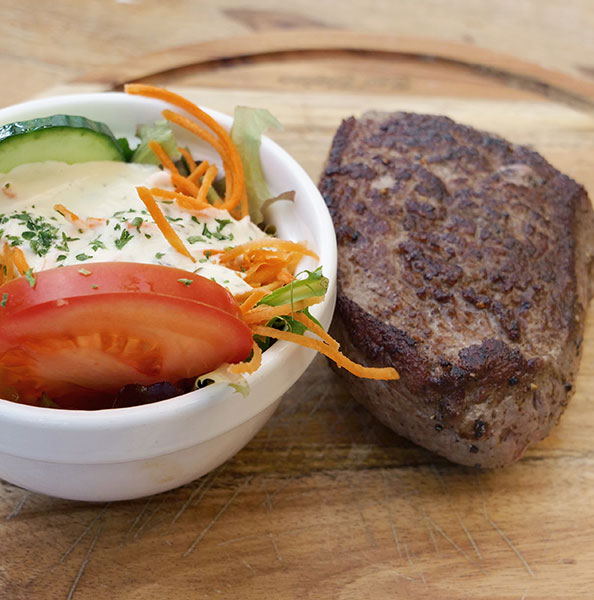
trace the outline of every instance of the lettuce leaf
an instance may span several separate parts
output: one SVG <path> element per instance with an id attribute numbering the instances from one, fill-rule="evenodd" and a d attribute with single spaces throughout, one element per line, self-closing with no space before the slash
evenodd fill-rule
<path id="1" fill-rule="evenodd" d="M 132 153 L 131 162 L 158 165 L 160 164 L 158 159 L 148 146 L 150 141 L 154 140 L 160 144 L 171 159 L 175 161 L 179 159 L 181 155 L 178 149 L 178 145 L 172 130 L 168 122 L 164 119 L 148 124 L 142 124 L 137 127 L 136 134 L 140 139 L 140 143 Z"/>
<path id="2" fill-rule="evenodd" d="M 329 283 L 327 278 L 323 276 L 320 266 L 315 271 L 305 271 L 289 284 L 281 287 L 262 298 L 258 304 L 265 304 L 269 306 L 279 306 L 285 304 L 296 302 L 317 296 L 325 296 Z"/>
<path id="3" fill-rule="evenodd" d="M 260 158 L 261 135 L 269 128 L 281 129 L 281 124 L 268 110 L 237 106 L 234 112 L 234 119 L 231 134 L 232 140 L 237 147 L 242 161 L 249 205 L 250 217 L 255 224 L 261 224 L 264 219 L 261 206 L 272 196 L 265 179 Z"/>
<path id="4" fill-rule="evenodd" d="M 249 385 L 242 375 L 231 373 L 227 370 L 228 366 L 229 365 L 225 364 L 216 369 L 197 378 L 194 384 L 194 389 L 201 389 L 214 383 L 223 383 L 229 385 L 235 392 L 240 394 L 244 397 L 247 397 L 249 393 Z"/>

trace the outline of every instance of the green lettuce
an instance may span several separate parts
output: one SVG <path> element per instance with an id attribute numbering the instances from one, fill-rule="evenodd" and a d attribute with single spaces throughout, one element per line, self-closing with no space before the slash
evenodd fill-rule
<path id="1" fill-rule="evenodd" d="M 281 129 L 281 124 L 268 110 L 239 106 L 235 108 L 233 125 L 231 131 L 231 137 L 239 152 L 243 166 L 251 220 L 256 224 L 261 224 L 264 219 L 262 211 L 263 204 L 272 197 L 264 176 L 260 159 L 261 136 L 269 128 Z"/>
<path id="2" fill-rule="evenodd" d="M 140 143 L 132 153 L 131 162 L 158 165 L 160 164 L 159 160 L 148 146 L 149 142 L 153 140 L 159 143 L 170 158 L 175 161 L 182 157 L 178 149 L 178 145 L 173 132 L 168 122 L 164 119 L 148 124 L 142 124 L 137 127 L 136 134 L 140 139 Z"/>

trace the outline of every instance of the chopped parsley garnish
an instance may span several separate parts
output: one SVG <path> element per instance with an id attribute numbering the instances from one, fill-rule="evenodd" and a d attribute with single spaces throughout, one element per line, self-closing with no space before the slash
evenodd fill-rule
<path id="1" fill-rule="evenodd" d="M 89 260 L 93 257 L 83 253 L 76 255 L 75 259 L 76 258 L 79 261 L 84 261 Z"/>
<path id="2" fill-rule="evenodd" d="M 187 287 L 191 285 L 193 282 L 193 280 L 185 278 L 181 278 L 177 280 L 177 281 L 181 283 Z"/>
<path id="3" fill-rule="evenodd" d="M 161 259 L 164 255 L 164 253 L 162 252 L 157 252 L 155 255 L 155 256 L 157 259 Z"/>
<path id="4" fill-rule="evenodd" d="M 28 269 L 25 273 L 24 276 L 29 284 L 31 288 L 34 288 L 37 280 L 35 275 L 32 269 Z"/>
<path id="5" fill-rule="evenodd" d="M 202 236 L 196 235 L 195 236 L 191 236 L 187 238 L 188 243 L 190 244 L 194 244 L 198 242 L 204 242 L 206 241 Z"/>
<path id="6" fill-rule="evenodd" d="M 132 221 L 131 223 L 137 230 L 140 234 L 140 228 L 144 221 L 145 220 L 141 217 L 135 217 Z"/>
<path id="7" fill-rule="evenodd" d="M 128 230 L 124 229 L 122 231 L 119 239 L 115 241 L 115 245 L 120 251 L 134 236 L 130 234 Z"/>
<path id="8" fill-rule="evenodd" d="M 100 237 L 97 237 L 96 239 L 90 242 L 90 245 L 92 249 L 96 252 L 99 248 L 103 249 L 107 249 L 104 243 L 100 240 Z"/>
<path id="9" fill-rule="evenodd" d="M 77 241 L 81 238 L 73 238 L 68 236 L 63 232 L 62 231 L 61 243 L 56 245 L 56 249 L 57 249 L 64 252 L 69 252 L 69 248 L 68 243 L 70 242 Z"/>
<path id="10" fill-rule="evenodd" d="M 39 256 L 43 256 L 47 254 L 53 244 L 58 238 L 58 228 L 50 223 L 41 215 L 37 216 L 31 215 L 28 211 L 23 211 L 10 215 L 9 218 L 18 221 L 20 226 L 25 229 L 21 234 L 23 240 L 27 240 L 32 251 Z M 16 236 L 8 236 L 12 246 L 20 245 L 21 240 Z"/>
<path id="11" fill-rule="evenodd" d="M 215 218 L 215 220 L 218 224 L 217 230 L 220 232 L 225 226 L 231 223 L 231 220 L 229 219 L 221 219 Z"/>
<path id="12" fill-rule="evenodd" d="M 88 270 L 84 268 L 80 268 L 78 271 L 81 275 L 86 276 L 88 276 L 92 274 L 91 271 Z"/>
<path id="13" fill-rule="evenodd" d="M 56 258 L 57 263 L 58 262 L 65 260 L 67 257 L 66 255 L 62 254 Z"/>
<path id="14" fill-rule="evenodd" d="M 0 302 L 0 307 L 4 308 L 7 305 L 8 295 L 7 293 L 4 293 Z"/>
<path id="15" fill-rule="evenodd" d="M 203 226 L 202 235 L 207 238 L 212 238 L 216 239 L 220 241 L 225 240 L 231 241 L 234 237 L 232 233 L 226 235 L 222 232 L 223 228 L 231 222 L 230 220 L 226 219 L 214 219 L 217 223 L 217 227 L 215 231 L 210 231 L 205 223 Z"/>

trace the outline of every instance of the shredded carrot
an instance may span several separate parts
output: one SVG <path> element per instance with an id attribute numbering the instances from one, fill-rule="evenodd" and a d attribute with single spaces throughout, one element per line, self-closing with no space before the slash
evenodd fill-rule
<path id="1" fill-rule="evenodd" d="M 396 370 L 390 367 L 366 367 L 350 360 L 339 351 L 320 340 L 307 336 L 285 331 L 282 331 L 269 327 L 257 325 L 251 328 L 254 334 L 292 342 L 315 350 L 331 359 L 340 367 L 359 377 L 372 379 L 391 380 L 398 380 L 399 376 Z"/>
<path id="2" fill-rule="evenodd" d="M 257 288 L 249 294 L 245 300 L 241 303 L 240 308 L 243 314 L 244 314 L 254 307 L 261 299 L 269 293 L 267 290 L 261 288 Z"/>
<path id="3" fill-rule="evenodd" d="M 195 134 L 214 148 L 220 156 L 225 153 L 225 149 L 222 143 L 209 131 L 205 129 L 195 122 L 180 114 L 166 108 L 162 113 L 164 118 Z"/>
<path id="4" fill-rule="evenodd" d="M 214 165 L 210 165 L 204 174 L 203 179 L 198 193 L 195 198 L 200 202 L 206 202 L 206 197 L 209 190 L 217 174 L 217 167 Z"/>
<path id="5" fill-rule="evenodd" d="M 252 241 L 236 246 L 225 251 L 224 256 L 221 260 L 227 262 L 245 253 L 248 253 L 254 250 L 271 248 L 279 250 L 293 250 L 301 253 L 305 256 L 309 256 L 317 259 L 319 258 L 316 253 L 310 250 L 303 244 L 287 240 L 266 237 L 262 239 Z"/>
<path id="6" fill-rule="evenodd" d="M 155 196 L 158 197 L 175 200 L 180 207 L 189 210 L 199 211 L 206 208 L 210 208 L 211 205 L 206 202 L 200 204 L 195 197 L 178 192 L 156 188 L 151 188 L 150 192 Z"/>
<path id="7" fill-rule="evenodd" d="M 174 249 L 180 253 L 188 257 L 194 262 L 196 261 L 172 227 L 159 207 L 149 189 L 145 187 L 136 187 L 139 196 L 164 236 Z"/>
<path id="8" fill-rule="evenodd" d="M 278 306 L 259 305 L 255 307 L 243 314 L 243 319 L 248 325 L 253 324 L 266 323 L 271 319 L 276 317 L 289 315 L 293 316 L 300 311 L 310 306 L 320 303 L 324 298 L 320 296 L 317 296 L 299 301 Z"/>
<path id="9" fill-rule="evenodd" d="M 189 151 L 185 148 L 181 147 L 178 147 L 178 150 L 182 155 L 185 161 L 187 166 L 190 173 L 194 171 L 196 168 L 196 163 Z"/>
<path id="10" fill-rule="evenodd" d="M 63 204 L 57 204 L 52 207 L 68 221 L 76 226 L 81 227 L 85 225 L 84 221 L 75 213 L 67 209 Z"/>
<path id="11" fill-rule="evenodd" d="M 209 167 L 210 166 L 208 161 L 203 161 L 195 168 L 187 179 L 195 184 L 201 178 Z"/>
<path id="12" fill-rule="evenodd" d="M 241 187 L 244 187 L 243 178 L 243 169 L 239 179 L 236 175 L 231 158 L 229 155 L 229 147 L 222 143 L 209 132 L 201 127 L 197 124 L 189 119 L 172 111 L 164 110 L 162 114 L 167 119 L 177 124 L 193 133 L 211 145 L 221 157 L 226 178 L 226 195 L 231 197 L 236 185 L 241 183 Z M 235 147 L 229 139 L 229 143 L 237 153 Z M 234 195 L 232 201 L 237 203 Z"/>
<path id="13" fill-rule="evenodd" d="M 236 208 L 233 216 L 238 219 L 241 219 L 249 215 L 249 208 L 247 192 L 244 188 L 238 209 Z"/>
<path id="14" fill-rule="evenodd" d="M 191 196 L 196 197 L 198 193 L 199 189 L 197 185 L 193 182 L 186 178 L 176 173 L 172 173 L 171 176 L 172 183 L 176 186 L 177 191 L 181 191 L 181 192 Z"/>
<path id="15" fill-rule="evenodd" d="M 6 185 L 2 186 L 2 191 L 7 197 L 12 199 L 16 198 L 16 194 L 8 187 L 6 187 L 10 184 L 4 184 Z"/>
<path id="16" fill-rule="evenodd" d="M 13 250 L 13 257 L 14 263 L 20 275 L 24 275 L 30 268 L 23 252 L 20 248 L 16 247 Z"/>
<path id="17" fill-rule="evenodd" d="M 9 246 L 8 242 L 5 241 L 0 259 L 1 266 L 0 269 L 0 281 L 2 284 L 6 282 L 10 281 L 16 277 L 14 271 L 15 267 L 14 260 L 14 247 Z"/>
<path id="18" fill-rule="evenodd" d="M 253 352 L 252 356 L 249 361 L 241 363 L 233 364 L 228 367 L 229 372 L 237 374 L 250 374 L 256 371 L 260 367 L 262 359 L 262 351 L 259 345 L 254 341 L 253 344 Z"/>
<path id="19" fill-rule="evenodd" d="M 327 333 L 323 328 L 304 313 L 300 312 L 293 315 L 294 319 L 299 322 L 320 338 L 324 342 L 334 349 L 338 350 L 339 346 L 338 342 Z"/>
<path id="20" fill-rule="evenodd" d="M 155 154 L 163 166 L 170 171 L 170 173 L 179 175 L 179 172 L 176 166 L 162 147 L 158 142 L 154 140 L 150 140 L 148 144 L 149 149 Z"/>
<path id="21" fill-rule="evenodd" d="M 104 223 L 106 219 L 100 218 L 90 217 L 83 219 L 75 213 L 71 211 L 61 204 L 56 204 L 53 208 L 66 219 L 66 220 L 79 229 L 86 229 L 98 226 Z"/>
<path id="22" fill-rule="evenodd" d="M 245 184 L 244 180 L 243 165 L 237 149 L 232 141 L 228 132 L 211 116 L 188 100 L 168 90 L 145 84 L 129 84 L 125 86 L 126 93 L 137 94 L 162 100 L 181 108 L 199 121 L 205 124 L 216 136 L 218 144 L 212 144 L 221 156 L 226 174 L 227 186 L 225 198 L 222 208 L 231 212 L 240 202 Z M 163 111 L 163 116 L 167 119 L 176 114 L 171 111 Z M 178 115 L 183 121 L 185 117 Z"/>

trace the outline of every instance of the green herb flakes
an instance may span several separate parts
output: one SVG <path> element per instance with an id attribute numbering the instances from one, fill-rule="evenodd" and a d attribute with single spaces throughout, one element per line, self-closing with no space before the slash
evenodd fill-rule
<path id="1" fill-rule="evenodd" d="M 123 247 L 134 237 L 128 230 L 124 229 L 122 231 L 119 239 L 115 241 L 115 246 L 116 246 L 118 250 L 122 250 Z"/>
<path id="2" fill-rule="evenodd" d="M 31 288 L 34 288 L 36 284 L 37 280 L 36 274 L 34 273 L 32 269 L 28 269 L 25 273 L 24 276 L 29 284 Z"/>
<path id="3" fill-rule="evenodd" d="M 193 280 L 185 278 L 181 278 L 177 280 L 180 284 L 181 283 L 187 287 L 189 287 L 193 282 Z"/>

